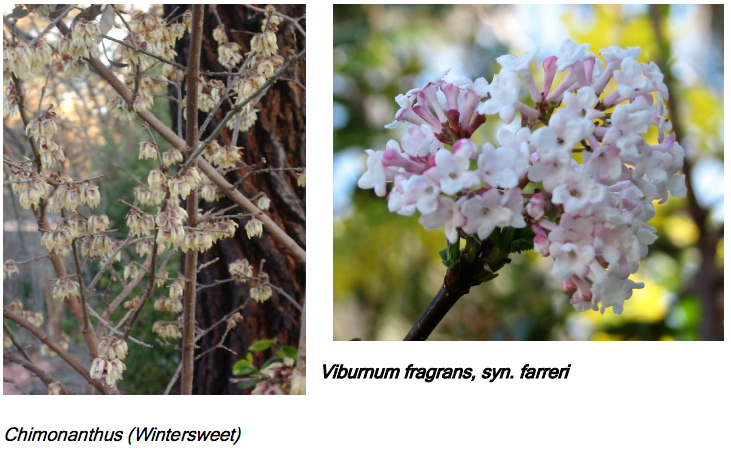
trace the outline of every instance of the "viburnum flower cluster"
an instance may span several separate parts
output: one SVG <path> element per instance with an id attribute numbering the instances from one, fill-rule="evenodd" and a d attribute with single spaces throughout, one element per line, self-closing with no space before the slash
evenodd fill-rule
<path id="1" fill-rule="evenodd" d="M 685 196 L 685 177 L 680 173 L 685 153 L 675 138 L 665 104 L 669 93 L 657 64 L 639 63 L 640 47 L 600 49 L 598 58 L 588 47 L 566 39 L 557 55 L 542 60 L 542 82 L 539 88 L 533 70 L 538 48 L 519 56 L 505 55 L 496 59 L 503 69 L 491 80 L 458 78 L 448 82 L 443 76 L 395 98 L 400 107 L 390 129 L 402 123 L 409 127 L 400 142 L 390 140 L 383 151 L 367 150 L 367 170 L 358 181 L 358 185 L 388 199 L 388 210 L 403 215 L 422 214 L 419 221 L 426 229 L 443 228 L 450 244 L 471 235 L 482 241 L 501 228 L 531 229 L 535 251 L 553 259 L 552 276 L 562 283 L 563 291 L 572 294 L 570 301 L 578 311 L 612 308 L 615 314 L 622 313 L 624 301 L 645 284 L 629 280 L 656 239 L 656 229 L 647 223 L 655 215 L 654 201 L 665 202 L 669 195 Z M 477 144 L 470 138 L 486 120 L 486 115 L 496 115 L 509 126 L 498 130 L 496 143 Z M 523 87 L 531 99 L 529 104 L 523 103 Z"/>

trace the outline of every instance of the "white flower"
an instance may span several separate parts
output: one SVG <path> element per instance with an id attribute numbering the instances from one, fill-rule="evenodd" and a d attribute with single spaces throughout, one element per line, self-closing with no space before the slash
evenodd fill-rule
<path id="1" fill-rule="evenodd" d="M 622 279 L 610 276 L 608 276 L 593 284 L 592 291 L 594 295 L 592 302 L 602 302 L 601 314 L 603 314 L 606 309 L 611 306 L 614 314 L 621 314 L 623 311 L 624 301 L 630 298 L 634 289 L 639 289 L 644 288 L 644 283 L 634 281 L 627 279 Z"/>
<path id="2" fill-rule="evenodd" d="M 365 151 L 368 155 L 366 164 L 367 166 L 367 171 L 358 179 L 358 187 L 362 189 L 375 189 L 375 193 L 380 197 L 386 196 L 386 178 L 384 168 L 382 161 L 383 151 L 375 151 L 370 149 Z"/>
<path id="3" fill-rule="evenodd" d="M 551 255 L 555 260 L 552 269 L 552 276 L 558 280 L 563 281 L 567 279 L 572 275 L 576 275 L 580 277 L 585 277 L 589 271 L 589 264 L 595 259 L 595 252 L 593 247 L 587 245 L 581 246 L 571 243 L 553 243 L 550 248 Z"/>
<path id="4" fill-rule="evenodd" d="M 497 58 L 496 61 L 504 68 L 515 72 L 530 71 L 530 63 L 535 57 L 539 49 L 536 47 L 529 52 L 525 53 L 520 57 L 508 54 Z"/>
<path id="5" fill-rule="evenodd" d="M 631 99 L 652 89 L 652 85 L 649 79 L 643 76 L 642 68 L 638 62 L 632 58 L 628 57 L 622 61 L 620 70 L 614 70 L 614 79 L 619 84 L 617 89 L 621 97 L 625 99 Z"/>
<path id="6" fill-rule="evenodd" d="M 436 153 L 438 150 L 443 148 L 443 144 L 437 140 L 431 128 L 427 125 L 410 125 L 406 134 L 401 140 L 401 145 L 407 154 L 418 157 L 425 157 Z"/>
<path id="7" fill-rule="evenodd" d="M 615 45 L 613 45 L 599 51 L 599 54 L 603 56 L 608 62 L 615 61 L 621 61 L 628 57 L 635 59 L 639 57 L 640 51 L 640 47 L 628 47 L 627 49 L 623 49 Z"/>
<path id="8" fill-rule="evenodd" d="M 459 238 L 457 228 L 464 226 L 465 220 L 459 208 L 453 199 L 448 197 L 438 197 L 438 208 L 432 213 L 422 215 L 419 221 L 428 231 L 437 228 L 444 228 L 445 234 L 450 243 L 456 243 Z"/>
<path id="9" fill-rule="evenodd" d="M 438 207 L 439 185 L 431 178 L 425 175 L 413 175 L 408 180 L 403 183 L 404 187 L 403 199 L 406 205 L 414 205 L 423 214 L 428 214 L 435 211 Z"/>
<path id="10" fill-rule="evenodd" d="M 593 203 L 601 201 L 605 194 L 605 187 L 597 183 L 586 174 L 582 172 L 572 174 L 565 183 L 559 185 L 553 190 L 552 201 L 555 204 L 562 204 L 565 212 L 570 215 L 577 215 L 586 207 Z"/>
<path id="11" fill-rule="evenodd" d="M 442 192 L 449 195 L 453 195 L 464 189 L 468 189 L 479 184 L 479 179 L 475 173 L 469 170 L 470 166 L 470 160 L 466 155 L 460 152 L 453 153 L 445 148 L 437 152 L 434 160 L 435 166 L 426 172 L 433 179 L 438 182 Z"/>
<path id="12" fill-rule="evenodd" d="M 642 64 L 641 66 L 645 75 L 649 78 L 650 82 L 652 85 L 652 89 L 657 91 L 661 94 L 663 99 L 668 100 L 669 97 L 668 88 L 664 82 L 664 76 L 660 70 L 656 63 L 652 62 L 649 64 Z"/>
<path id="13" fill-rule="evenodd" d="M 492 144 L 486 143 L 483 147 L 480 155 L 478 159 L 478 173 L 481 179 L 487 184 L 492 187 L 511 188 L 516 187 L 526 168 L 528 163 L 528 151 L 526 147 L 521 147 L 517 149 L 503 146 L 496 149 Z"/>
<path id="14" fill-rule="evenodd" d="M 630 104 L 624 104 L 616 107 L 611 116 L 611 125 L 604 135 L 603 140 L 605 143 L 614 144 L 619 147 L 623 156 L 628 157 L 639 157 L 640 149 L 645 142 L 642 135 L 648 132 L 650 125 L 650 114 L 649 105 L 642 97 Z"/>
<path id="15" fill-rule="evenodd" d="M 478 106 L 478 111 L 482 114 L 493 114 L 498 113 L 503 122 L 508 123 L 513 121 L 515 114 L 515 104 L 518 100 L 521 85 L 517 74 L 512 71 L 503 69 L 499 74 L 494 76 L 492 84 L 489 85 L 488 90 L 491 98 Z"/>
<path id="16" fill-rule="evenodd" d="M 525 226 L 525 222 L 521 214 L 522 206 L 522 199 L 519 188 L 507 190 L 502 194 L 496 189 L 490 189 L 481 194 L 466 200 L 461 206 L 461 211 L 467 220 L 463 230 L 468 233 L 476 233 L 481 240 L 487 239 L 496 227 L 510 227 L 521 228 Z"/>
<path id="17" fill-rule="evenodd" d="M 579 45 L 570 39 L 566 39 L 560 47 L 561 54 L 556 61 L 557 67 L 559 71 L 564 71 L 575 63 L 580 62 L 588 58 L 595 58 L 595 54 L 588 52 L 589 44 L 585 44 Z"/>

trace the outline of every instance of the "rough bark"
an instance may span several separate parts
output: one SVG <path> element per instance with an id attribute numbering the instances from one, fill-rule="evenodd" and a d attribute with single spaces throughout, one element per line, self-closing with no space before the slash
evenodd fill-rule
<path id="1" fill-rule="evenodd" d="M 243 161 L 248 165 L 262 168 L 305 167 L 305 92 L 293 82 L 278 81 L 255 107 L 258 111 L 258 121 L 249 131 L 239 133 L 237 145 L 243 147 Z M 242 223 L 234 238 L 220 242 L 197 259 L 201 264 L 219 258 L 218 262 L 202 270 L 197 277 L 202 285 L 229 278 L 228 265 L 237 259 L 246 258 L 257 270 L 262 259 L 266 260 L 264 268 L 273 284 L 280 287 L 298 301 L 304 301 L 305 281 L 305 265 L 296 259 L 265 231 L 262 238 L 247 239 Z M 271 299 L 262 304 L 250 303 L 242 313 L 244 321 L 227 336 L 224 345 L 242 356 L 250 344 L 262 338 L 277 338 L 281 344 L 297 346 L 299 338 L 300 312 L 275 292 Z M 262 190 L 273 201 L 267 214 L 289 235 L 301 245 L 305 246 L 305 190 L 296 184 L 297 176 L 292 172 L 269 172 L 253 174 L 239 187 L 245 196 L 253 197 Z M 238 358 L 223 348 L 204 356 L 196 364 L 193 394 L 229 394 L 243 392 L 230 382 L 233 364 Z M 249 285 L 228 283 L 199 291 L 196 312 L 197 327 L 204 329 L 213 324 L 234 308 L 244 303 L 249 294 Z M 245 53 L 249 51 L 250 33 L 231 33 L 234 31 L 260 32 L 262 15 L 239 5 L 217 5 L 218 11 L 226 29 L 229 39 L 237 41 Z M 204 21 L 201 71 L 225 71 L 217 60 L 217 43 L 213 40 L 212 31 L 219 24 L 207 6 Z M 303 37 L 296 36 L 292 26 L 284 21 L 277 36 L 280 52 L 287 59 L 306 46 Z M 199 351 L 204 351 L 218 343 L 225 331 L 225 323 L 199 341 Z M 292 17 L 299 17 L 305 14 L 305 5 L 276 5 L 278 10 Z M 178 62 L 187 66 L 188 44 L 187 36 L 177 44 Z M 201 202 L 202 209 L 223 208 L 233 205 L 229 199 L 223 198 L 214 203 Z M 247 173 L 245 169 L 226 174 L 227 181 L 234 183 Z M 211 130 L 230 109 L 225 104 L 207 130 Z M 298 63 L 298 78 L 305 86 L 305 58 Z M 231 131 L 225 128 L 218 140 L 222 145 L 230 143 Z M 267 357 L 267 353 L 257 353 L 254 360 L 260 365 Z M 165 5 L 166 14 L 177 6 L 183 11 L 188 5 Z M 174 131 L 177 108 L 171 104 Z M 201 115 L 201 124 L 207 115 Z"/>

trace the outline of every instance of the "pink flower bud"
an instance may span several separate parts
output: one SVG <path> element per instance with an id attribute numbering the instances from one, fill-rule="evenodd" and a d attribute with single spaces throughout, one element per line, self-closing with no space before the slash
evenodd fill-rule
<path id="1" fill-rule="evenodd" d="M 557 56 L 552 56 L 543 61 L 544 73 L 544 78 L 542 90 L 542 93 L 544 97 L 549 93 L 554 80 L 557 68 L 556 62 L 558 58 Z"/>
<path id="2" fill-rule="evenodd" d="M 545 208 L 545 197 L 543 193 L 537 193 L 531 197 L 530 201 L 526 207 L 527 212 L 533 219 L 537 220 L 542 217 L 543 217 Z"/>

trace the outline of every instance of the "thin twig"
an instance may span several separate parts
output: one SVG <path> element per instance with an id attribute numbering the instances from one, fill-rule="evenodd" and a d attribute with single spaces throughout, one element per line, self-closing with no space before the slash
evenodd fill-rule
<path id="1" fill-rule="evenodd" d="M 36 375 L 40 379 L 48 386 L 54 383 L 58 383 L 65 394 L 70 395 L 75 395 L 76 393 L 72 391 L 49 374 L 37 366 L 33 364 L 31 360 L 26 357 L 26 361 L 8 351 L 5 351 L 2 357 L 25 368 Z"/>
<path id="2" fill-rule="evenodd" d="M 12 321 L 30 332 L 60 356 L 65 361 L 91 385 L 103 394 L 107 393 L 104 387 L 100 383 L 95 380 L 91 379 L 89 372 L 72 356 L 57 343 L 53 340 L 44 332 L 23 317 L 18 315 L 3 307 L 3 317 Z"/>
<path id="3" fill-rule="evenodd" d="M 12 343 L 18 350 L 23 356 L 26 360 L 30 362 L 31 360 L 25 351 L 16 340 L 12 332 L 5 321 L 3 319 L 4 332 L 10 339 Z"/>

